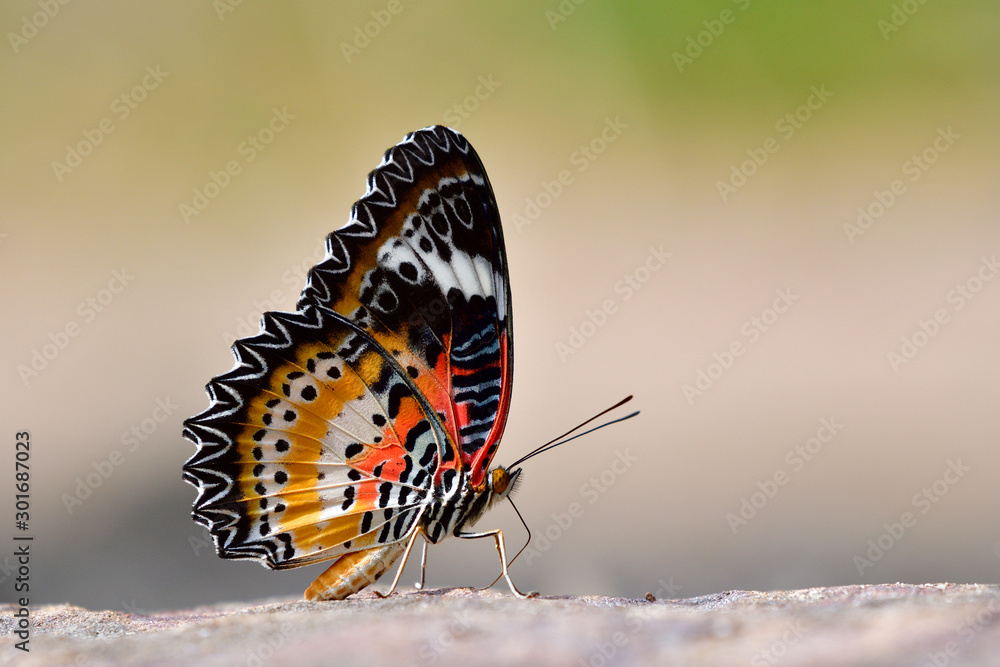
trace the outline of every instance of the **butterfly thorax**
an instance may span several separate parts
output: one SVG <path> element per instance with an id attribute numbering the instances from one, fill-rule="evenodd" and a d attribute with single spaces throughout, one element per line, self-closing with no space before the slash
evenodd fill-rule
<path id="1" fill-rule="evenodd" d="M 520 470 L 509 473 L 504 467 L 497 467 L 486 476 L 483 484 L 478 487 L 473 486 L 464 473 L 457 475 L 460 485 L 457 492 L 437 499 L 428 507 L 421 520 L 420 524 L 430 542 L 435 544 L 446 537 L 471 528 L 494 504 L 505 499 L 513 492 Z"/>

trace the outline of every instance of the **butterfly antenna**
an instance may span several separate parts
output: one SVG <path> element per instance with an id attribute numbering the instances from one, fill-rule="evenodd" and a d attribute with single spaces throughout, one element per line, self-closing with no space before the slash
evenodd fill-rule
<path id="1" fill-rule="evenodd" d="M 630 395 L 621 401 L 597 414 L 571 429 L 565 433 L 536 448 L 512 464 L 507 469 L 511 469 L 528 459 L 536 455 L 604 427 L 633 417 L 639 414 L 639 410 L 625 416 L 611 421 L 564 440 L 569 435 L 598 418 L 630 401 L 634 397 Z M 531 530 L 510 496 L 507 498 L 528 534 L 524 545 L 507 564 L 508 568 L 527 548 L 531 540 Z M 490 588 L 498 582 L 503 576 L 503 571 L 486 589 Z"/>
<path id="2" fill-rule="evenodd" d="M 548 450 L 609 425 L 629 419 L 639 414 L 639 410 L 623 417 L 611 421 L 583 432 L 565 440 L 562 440 L 579 429 L 609 412 L 623 405 L 631 400 L 634 396 L 630 395 L 625 398 L 614 405 L 604 410 L 571 429 L 565 433 L 536 448 L 507 467 L 508 469 L 512 469 L 521 463 L 534 456 Z"/>

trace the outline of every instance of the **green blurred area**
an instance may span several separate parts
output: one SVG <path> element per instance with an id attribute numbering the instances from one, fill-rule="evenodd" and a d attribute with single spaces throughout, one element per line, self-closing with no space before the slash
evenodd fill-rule
<path id="1" fill-rule="evenodd" d="M 1000 53 L 996 38 L 1000 17 L 1000 6 L 992 2 L 845 1 L 768 3 L 749 0 L 729 3 L 669 2 L 655 8 L 643 3 L 623 3 L 614 5 L 635 70 L 641 74 L 647 94 L 662 100 L 679 93 L 702 104 L 723 105 L 737 101 L 752 107 L 772 99 L 798 95 L 803 88 L 822 80 L 847 88 L 846 97 L 881 98 L 889 91 L 941 94 L 968 90 Z M 673 56 L 677 53 L 696 56 L 692 63 Z M 676 77 L 678 61 L 690 76 Z M 727 11 L 731 22 L 722 24 L 719 16 Z M 699 56 L 691 41 L 704 48 Z"/>
<path id="2" fill-rule="evenodd" d="M 153 7 L 111 3 L 92 13 L 66 5 L 32 40 L 0 61 L 0 73 L 7 93 L 1 103 L 5 118 L 28 123 L 6 123 L 0 132 L 7 146 L 32 136 L 31 125 L 96 112 L 147 62 L 163 62 L 187 70 L 172 98 L 178 128 L 149 138 L 166 147 L 181 139 L 201 147 L 224 138 L 225 128 L 254 123 L 277 97 L 315 105 L 333 119 L 390 116 L 405 110 L 422 123 L 438 120 L 443 105 L 427 106 L 487 72 L 502 72 L 507 90 L 517 87 L 531 125 L 541 126 L 540 136 L 593 114 L 596 106 L 632 95 L 672 132 L 682 125 L 750 124 L 798 102 L 810 85 L 824 83 L 836 90 L 840 103 L 872 109 L 892 105 L 904 119 L 906 103 L 920 103 L 921 113 L 962 103 L 971 112 L 996 102 L 996 83 L 1000 65 L 1000 5 L 986 0 L 942 3 L 913 0 L 781 3 L 755 1 L 641 3 L 643 2 L 518 2 L 469 4 L 408 2 L 351 62 L 346 64 L 342 47 L 386 8 L 385 2 L 348 6 L 306 2 L 274 4 L 242 3 L 219 19 L 210 3 L 161 4 Z M 29 3 L 7 3 L 0 12 L 0 23 L 14 29 L 35 7 Z M 497 119 L 517 125 L 516 117 Z"/>

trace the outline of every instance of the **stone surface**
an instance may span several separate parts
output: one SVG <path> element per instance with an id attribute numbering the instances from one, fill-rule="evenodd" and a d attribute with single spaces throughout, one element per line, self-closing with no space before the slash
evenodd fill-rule
<path id="1" fill-rule="evenodd" d="M 266 601 L 256 605 L 224 604 L 181 611 L 146 614 L 86 610 L 64 604 L 32 608 L 34 626 L 28 655 L 15 649 L 13 606 L 0 605 L 0 664 L 93 666 L 130 664 L 157 665 L 592 665 L 792 666 L 851 665 L 1000 665 L 1000 585 L 894 584 L 767 592 L 733 591 L 683 600 L 638 600 L 602 597 L 545 597 L 520 601 L 507 594 L 458 588 L 404 593 L 383 600 L 364 592 L 342 602 Z"/>

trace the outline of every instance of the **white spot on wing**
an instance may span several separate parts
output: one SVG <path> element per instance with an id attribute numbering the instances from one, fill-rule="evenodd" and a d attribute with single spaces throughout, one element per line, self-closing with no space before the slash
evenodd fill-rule
<path id="1" fill-rule="evenodd" d="M 487 297 L 494 295 L 494 276 L 492 266 L 487 258 L 480 256 L 476 256 L 473 261 L 479 283 L 482 287 L 483 294 Z"/>
<path id="2" fill-rule="evenodd" d="M 452 266 L 462 290 L 467 299 L 473 295 L 478 295 L 485 296 L 484 291 L 484 286 L 480 283 L 476 268 L 472 258 L 469 254 L 452 248 Z"/>

